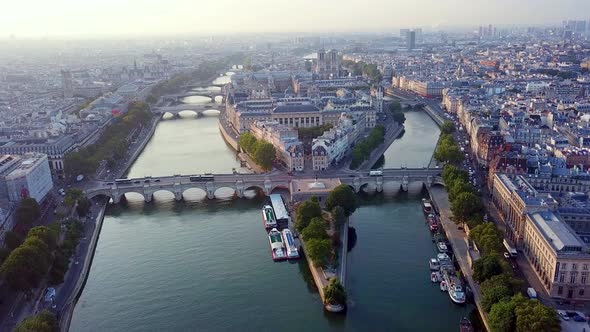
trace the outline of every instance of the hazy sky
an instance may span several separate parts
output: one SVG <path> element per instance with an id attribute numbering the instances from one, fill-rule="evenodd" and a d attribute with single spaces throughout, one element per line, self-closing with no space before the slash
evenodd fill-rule
<path id="1" fill-rule="evenodd" d="M 0 0 L 0 39 L 12 34 L 20 36 L 107 35 L 197 33 L 313 31 L 369 31 L 393 29 L 403 26 L 416 26 L 498 24 L 526 24 L 559 22 L 564 19 L 590 19 L 590 0 L 353 0 L 107 0 Z"/>

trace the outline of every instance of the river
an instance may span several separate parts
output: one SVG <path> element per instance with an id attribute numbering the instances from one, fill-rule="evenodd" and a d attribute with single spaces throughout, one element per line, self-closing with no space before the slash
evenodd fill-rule
<path id="1" fill-rule="evenodd" d="M 357 241 L 348 258 L 348 287 L 351 302 L 346 316 L 335 316 L 324 313 L 305 261 L 272 263 L 260 213 L 262 198 L 230 200 L 231 194 L 219 189 L 219 199 L 211 202 L 205 201 L 203 191 L 187 192 L 183 203 L 176 203 L 170 193 L 156 191 L 153 204 L 145 204 L 140 196 L 128 195 L 128 204 L 109 207 L 86 286 L 74 312 L 70 331 L 225 331 L 229 330 L 340 331 L 456 331 L 459 319 L 468 313 L 470 306 L 458 307 L 429 280 L 428 259 L 436 254 L 419 205 L 419 186 L 407 194 L 397 194 L 395 184 L 385 188 L 387 195 L 363 196 L 363 203 L 350 220 L 356 230 Z M 219 136 L 215 114 L 196 119 L 190 114 L 179 119 L 161 121 L 152 139 L 129 172 L 129 176 L 168 175 L 176 173 L 227 172 L 239 166 L 234 153 Z M 400 164 L 402 158 L 408 167 L 428 163 L 438 135 L 438 128 L 423 112 L 407 113 L 406 132 L 385 154 L 386 166 Z"/>

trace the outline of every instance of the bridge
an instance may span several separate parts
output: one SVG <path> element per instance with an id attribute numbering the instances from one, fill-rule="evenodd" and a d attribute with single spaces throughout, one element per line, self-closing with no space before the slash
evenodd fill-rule
<path id="1" fill-rule="evenodd" d="M 154 112 L 163 114 L 165 113 L 169 113 L 173 115 L 177 115 L 183 111 L 191 111 L 197 114 L 197 116 L 201 116 L 204 111 L 211 110 L 215 110 L 220 111 L 226 107 L 222 104 L 214 104 L 182 104 L 170 106 L 165 106 L 155 107 L 151 110 Z"/>
<path id="2" fill-rule="evenodd" d="M 168 101 L 177 102 L 181 101 L 181 99 L 192 96 L 199 96 L 208 97 L 213 100 L 217 97 L 225 98 L 225 93 L 223 89 L 219 91 L 189 91 L 181 93 L 175 94 L 170 94 L 161 96 L 161 101 L 165 102 Z"/>
<path id="3" fill-rule="evenodd" d="M 112 198 L 114 204 L 118 204 L 126 193 L 137 193 L 143 196 L 146 202 L 152 201 L 154 193 L 158 191 L 167 191 L 173 193 L 177 201 L 182 201 L 185 190 L 194 189 L 199 189 L 205 192 L 208 199 L 214 199 L 217 189 L 224 188 L 233 189 L 237 197 L 243 197 L 245 191 L 253 189 L 258 190 L 267 196 L 277 189 L 286 189 L 290 191 L 291 180 L 301 180 L 313 178 L 312 176 L 303 174 L 295 174 L 291 176 L 283 172 L 275 171 L 267 174 L 218 174 L 196 175 L 191 182 L 191 175 L 179 175 L 159 177 L 148 177 L 129 179 L 123 183 L 104 181 L 95 182 L 93 186 L 86 189 L 86 194 L 88 198 L 103 196 Z M 383 169 L 380 176 L 370 176 L 368 172 L 358 171 L 340 171 L 324 175 L 319 174 L 319 178 L 338 178 L 341 183 L 349 185 L 357 194 L 369 185 L 374 186 L 378 192 L 382 192 L 384 183 L 393 181 L 399 183 L 401 190 L 407 191 L 410 183 L 417 182 L 428 187 L 437 184 L 444 185 L 441 176 L 441 168 L 402 168 L 398 169 Z"/>

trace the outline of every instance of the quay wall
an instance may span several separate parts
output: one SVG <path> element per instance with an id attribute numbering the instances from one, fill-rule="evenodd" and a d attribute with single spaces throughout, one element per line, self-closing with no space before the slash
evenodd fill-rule
<path id="1" fill-rule="evenodd" d="M 441 127 L 445 121 L 443 117 L 441 117 L 439 113 L 434 110 L 430 105 L 425 105 L 427 106 L 423 107 L 424 111 L 436 122 L 439 127 Z"/>
<path id="2" fill-rule="evenodd" d="M 238 142 L 232 135 L 227 132 L 226 128 L 222 125 L 221 121 L 220 119 L 218 126 L 223 138 L 234 150 L 239 151 L 239 146 Z"/>
<path id="3" fill-rule="evenodd" d="M 108 201 L 105 200 L 102 204 L 102 206 L 96 218 L 96 225 L 90 241 L 89 246 L 80 275 L 73 290 L 60 315 L 59 320 L 59 332 L 67 332 L 69 329 L 74 309 L 81 295 L 87 280 L 95 252 L 101 230 Z"/>

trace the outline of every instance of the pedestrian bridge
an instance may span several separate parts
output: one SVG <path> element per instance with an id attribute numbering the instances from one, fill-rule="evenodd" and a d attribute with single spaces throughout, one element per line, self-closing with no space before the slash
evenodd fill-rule
<path id="1" fill-rule="evenodd" d="M 214 199 L 217 189 L 224 188 L 233 189 L 237 197 L 243 197 L 245 191 L 253 189 L 258 190 L 269 196 L 275 189 L 285 189 L 291 191 L 291 181 L 295 179 L 301 180 L 315 178 L 309 175 L 288 175 L 287 173 L 274 171 L 270 173 L 262 174 L 216 174 L 194 175 L 179 175 L 159 177 L 149 177 L 126 179 L 123 183 L 119 181 L 108 181 L 96 182 L 94 186 L 85 190 L 88 198 L 103 196 L 112 198 L 114 204 L 119 203 L 126 193 L 137 193 L 143 196 L 146 202 L 151 202 L 154 193 L 161 190 L 173 193 L 177 201 L 182 200 L 184 192 L 190 189 L 199 189 L 204 191 L 209 199 Z M 399 169 L 384 169 L 380 176 L 370 176 L 368 172 L 340 171 L 318 175 L 318 179 L 327 178 L 338 178 L 341 183 L 349 185 L 354 191 L 358 193 L 368 186 L 374 186 L 378 192 L 382 191 L 385 182 L 395 182 L 400 184 L 400 190 L 407 191 L 410 183 L 417 183 L 429 187 L 436 184 L 444 185 L 440 176 L 441 169 L 425 168 L 401 168 Z"/>

